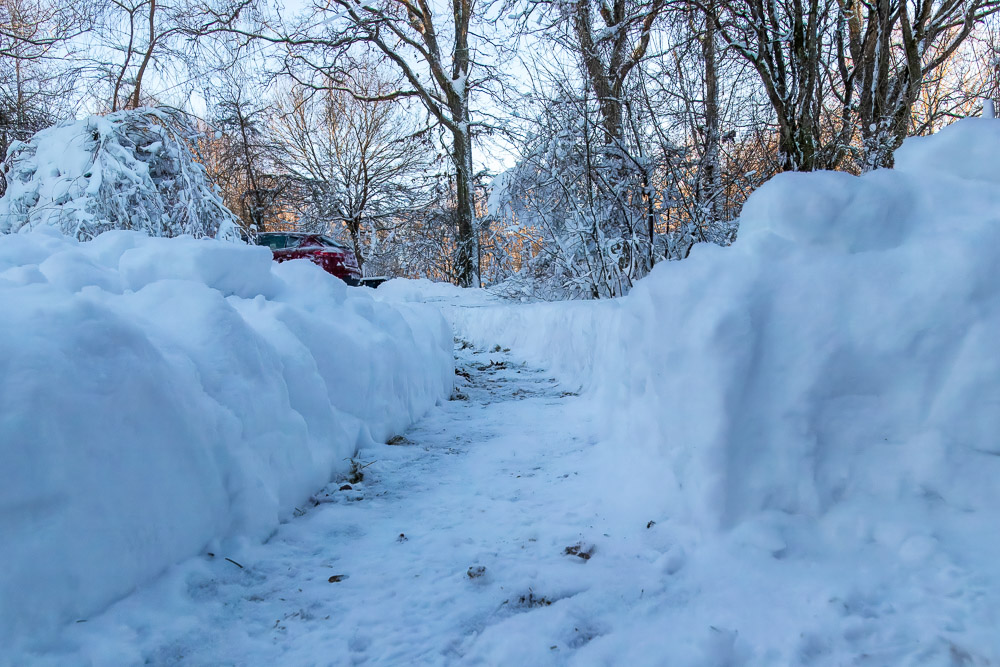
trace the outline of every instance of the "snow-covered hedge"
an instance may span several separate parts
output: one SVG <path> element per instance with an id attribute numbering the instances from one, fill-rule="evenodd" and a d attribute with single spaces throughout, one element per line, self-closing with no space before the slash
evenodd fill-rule
<path id="1" fill-rule="evenodd" d="M 207 179 L 205 167 L 195 161 L 189 146 L 196 134 L 182 113 L 165 109 L 142 108 L 65 122 L 41 131 L 26 142 L 13 142 L 4 165 L 8 188 L 0 203 L 0 234 L 49 225 L 80 240 L 88 240 L 110 229 L 141 230 L 152 236 L 238 236 L 237 221 Z"/>
<path id="2" fill-rule="evenodd" d="M 778 522 L 818 517 L 831 544 L 875 540 L 895 549 L 962 517 L 988 517 L 1000 503 L 1000 346 L 1000 121 L 970 118 L 932 137 L 909 140 L 897 153 L 897 168 L 856 177 L 840 173 L 783 174 L 752 195 L 743 211 L 739 238 L 732 248 L 698 245 L 686 261 L 661 264 L 624 299 L 604 304 L 552 304 L 451 310 L 459 332 L 480 342 L 505 344 L 583 387 L 605 407 L 622 454 L 621 467 L 627 477 L 634 463 L 655 478 L 664 514 L 705 527 L 730 528 L 757 516 Z"/>
<path id="3" fill-rule="evenodd" d="M 447 395 L 453 383 L 452 333 L 438 312 L 424 306 L 389 306 L 372 300 L 369 290 L 350 288 L 308 262 L 273 263 L 269 249 L 204 239 L 152 239 L 135 232 L 113 231 L 81 244 L 49 230 L 0 236 L 0 596 L 0 645 L 56 623 L 84 618 L 179 560 L 207 549 L 223 553 L 242 539 L 261 540 L 339 470 L 361 442 L 386 441 Z"/>

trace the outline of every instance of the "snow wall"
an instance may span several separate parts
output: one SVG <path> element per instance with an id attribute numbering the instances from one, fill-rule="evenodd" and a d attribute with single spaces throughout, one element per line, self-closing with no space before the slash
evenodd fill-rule
<path id="1" fill-rule="evenodd" d="M 0 645 L 93 613 L 180 560 L 208 550 L 227 556 L 243 540 L 262 540 L 339 470 L 345 470 L 358 445 L 391 438 L 447 395 L 453 385 L 452 332 L 437 310 L 420 306 L 390 306 L 374 301 L 366 288 L 350 288 L 306 261 L 275 264 L 267 248 L 191 238 L 152 239 L 135 232 L 111 231 L 83 244 L 47 231 L 0 236 L 0 564 Z"/>
<path id="2" fill-rule="evenodd" d="M 688 260 L 661 264 L 625 298 L 612 302 L 448 309 L 459 334 L 486 345 L 503 344 L 582 388 L 601 405 L 616 446 L 654 485 L 666 514 L 712 530 L 729 529 L 753 517 L 780 517 L 778 522 L 822 517 L 821 532 L 832 543 L 874 541 L 898 548 L 959 517 L 992 517 L 1000 496 L 1000 260 L 1000 121 L 968 118 L 933 136 L 908 140 L 897 154 L 897 168 L 857 177 L 841 173 L 782 174 L 754 193 L 744 208 L 738 241 L 731 247 L 696 246 Z"/>

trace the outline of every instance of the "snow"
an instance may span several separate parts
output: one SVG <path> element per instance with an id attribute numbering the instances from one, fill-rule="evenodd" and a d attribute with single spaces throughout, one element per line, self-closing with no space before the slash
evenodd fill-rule
<path id="1" fill-rule="evenodd" d="M 38 599 L 59 598 L 66 607 L 84 598 L 66 572 L 108 578 L 92 541 L 47 518 L 51 507 L 79 506 L 85 523 L 98 515 L 88 460 L 66 443 L 101 424 L 102 443 L 140 435 L 151 443 L 154 466 L 124 458 L 133 474 L 102 507 L 128 508 L 120 549 L 173 529 L 184 540 L 187 508 L 225 497 L 230 481 L 203 474 L 218 465 L 216 441 L 240 426 L 249 444 L 231 456 L 264 450 L 295 457 L 324 456 L 317 440 L 349 424 L 365 474 L 361 482 L 310 476 L 294 462 L 239 467 L 240 512 L 201 513 L 200 540 L 159 566 L 175 565 L 108 608 L 96 603 L 45 641 L 15 626 L 9 663 L 359 664 L 902 665 L 991 664 L 1000 661 L 1000 582 L 995 510 L 1000 502 L 1000 360 L 992 334 L 1000 328 L 1000 156 L 1000 121 L 975 119 L 904 144 L 895 168 L 855 177 L 837 173 L 785 174 L 762 187 L 744 207 L 738 241 L 731 247 L 697 245 L 686 261 L 662 263 L 625 298 L 601 302 L 509 304 L 488 293 L 421 281 L 393 280 L 362 296 L 303 263 L 282 265 L 255 279 L 182 261 L 156 262 L 153 245 L 115 234 L 81 246 L 44 234 L 0 238 L 0 289 L 13 321 L 0 320 L 0 340 L 20 343 L 0 357 L 0 377 L 23 377 L 26 389 L 3 394 L 3 426 L 65 442 L 38 459 L 12 447 L 15 462 L 60 474 L 44 485 L 21 472 L 0 489 L 4 533 L 37 550 Z M 366 358 L 396 379 L 366 385 L 372 399 L 394 389 L 379 410 L 344 388 L 346 420 L 331 417 L 324 399 L 287 378 L 353 377 Z M 395 341 L 409 330 L 421 352 L 364 354 L 380 332 Z M 184 491 L 165 503 L 170 485 L 150 470 L 189 461 Z M 21 619 L 30 603 L 3 590 L 3 625 Z M 448 363 L 451 336 L 428 308 L 441 309 L 456 331 L 457 376 Z M 397 434 L 455 380 L 454 393 L 397 439 Z M 31 390 L 47 362 L 63 369 L 62 381 Z M 268 420 L 283 381 L 294 409 Z M 253 248 L 219 261 L 253 271 Z M 103 552 L 125 572 L 142 560 Z M 133 267 L 124 259 L 132 247 L 152 253 Z M 132 374 L 139 358 L 150 373 Z"/>
<path id="2" fill-rule="evenodd" d="M 881 494 L 894 485 L 964 497 L 978 495 L 985 504 L 996 494 L 991 488 L 968 489 L 961 476 L 945 475 L 939 465 L 993 464 L 991 433 L 1000 428 L 1000 393 L 992 379 L 996 360 L 988 333 L 996 325 L 1000 301 L 993 286 L 1000 277 L 995 248 L 1000 238 L 1000 165 L 994 153 L 977 148 L 1000 141 L 1000 122 L 961 121 L 933 138 L 909 142 L 899 154 L 898 167 L 859 178 L 840 173 L 784 174 L 765 185 L 746 203 L 739 241 L 730 249 L 697 245 L 689 262 L 663 263 L 626 298 L 605 303 L 535 304 L 450 312 L 458 330 L 476 341 L 495 340 L 621 409 L 609 410 L 650 455 L 672 463 L 666 469 L 676 484 L 702 469 L 703 494 L 677 488 L 673 500 L 712 524 L 731 525 L 747 514 L 767 510 L 820 515 L 850 494 Z M 847 472 L 872 469 L 877 460 L 893 451 L 907 453 L 906 461 L 866 482 Z M 962 153 L 992 157 L 988 164 L 970 165 Z"/>
<path id="3" fill-rule="evenodd" d="M 500 298 L 483 289 L 475 288 L 461 288 L 449 283 L 437 282 L 426 279 L 397 279 L 387 281 L 380 285 L 374 295 L 377 300 L 393 303 L 428 303 L 440 306 L 460 304 L 465 307 L 484 305 L 495 305 L 501 302 Z"/>
<path id="4" fill-rule="evenodd" d="M 451 80 L 451 87 L 452 91 L 457 98 L 462 99 L 466 99 L 466 89 L 468 81 L 468 73 L 454 76 Z"/>
<path id="5" fill-rule="evenodd" d="M 368 465 L 361 483 L 340 479 L 315 495 L 301 516 L 282 525 L 266 545 L 247 545 L 186 561 L 149 586 L 83 623 L 68 625 L 58 646 L 16 657 L 38 664 L 63 664 L 74 655 L 99 665 L 124 663 L 249 664 L 439 664 L 461 661 L 503 664 L 505 655 L 551 660 L 551 642 L 526 626 L 537 622 L 531 611 L 549 612 L 545 633 L 556 627 L 565 635 L 560 644 L 585 644 L 597 630 L 589 623 L 575 630 L 557 605 L 572 596 L 592 607 L 603 597 L 603 590 L 581 595 L 590 585 L 579 580 L 591 573 L 595 582 L 607 578 L 607 567 L 626 565 L 631 553 L 597 566 L 562 552 L 580 540 L 574 513 L 599 509 L 591 502 L 557 503 L 560 496 L 583 497 L 592 478 L 574 473 L 588 445 L 589 423 L 576 402 L 562 400 L 560 386 L 541 371 L 514 364 L 506 353 L 459 349 L 460 369 L 472 376 L 458 381 L 465 398 L 448 401 L 393 444 L 370 444 L 358 454 Z M 527 640 L 524 644 L 508 642 L 507 631 Z M 541 413 L 551 418 L 540 429 L 537 418 Z M 558 471 L 540 468 L 557 462 Z"/>
<path id="6" fill-rule="evenodd" d="M 1000 138 L 1000 128 L 993 118 L 967 118 L 930 137 L 916 137 L 908 139 L 895 154 L 896 171 L 903 171 L 911 173 L 937 174 L 943 177 L 974 181 L 984 181 L 995 185 L 1000 182 L 1000 174 L 997 170 L 1000 165 L 1000 160 L 994 147 Z M 977 203 L 974 198 L 970 203 Z"/>
<path id="7" fill-rule="evenodd" d="M 779 644 L 753 621 L 760 591 L 748 581 L 732 581 L 733 594 L 720 600 L 752 662 L 764 665 L 775 650 L 782 663 L 809 661 L 787 647 L 825 655 L 833 665 L 875 655 L 881 664 L 940 664 L 951 654 L 982 662 L 1000 659 L 997 635 L 1000 574 L 991 555 L 999 545 L 992 526 L 999 498 L 1000 452 L 995 433 L 1000 432 L 1000 362 L 993 333 L 1000 329 L 1000 157 L 1000 122 L 971 118 L 932 137 L 909 140 L 897 155 L 897 169 L 856 177 L 838 173 L 784 174 L 752 195 L 742 214 L 740 238 L 731 249 L 699 245 L 685 262 L 662 264 L 624 299 L 599 304 L 540 304 L 449 310 L 459 332 L 477 343 L 500 343 L 588 393 L 603 416 L 602 437 L 608 452 L 653 489 L 646 497 L 657 512 L 702 535 L 694 549 L 714 554 L 728 543 L 729 565 L 765 582 L 764 589 L 796 585 L 796 595 L 839 605 L 864 628 L 852 643 L 836 630 L 790 615 L 787 637 Z M 724 574 L 708 566 L 698 584 Z M 795 610 L 784 597 L 772 604 Z"/>
<path id="8" fill-rule="evenodd" d="M 491 182 L 489 189 L 489 194 L 486 204 L 488 215 L 495 216 L 501 216 L 509 205 L 510 196 L 509 191 L 510 181 L 514 175 L 513 170 L 507 170 L 497 175 Z"/>
<path id="9" fill-rule="evenodd" d="M 86 244 L 46 231 L 0 236 L 0 437 L 4 462 L 0 474 L 0 644 L 41 637 L 59 624 L 88 616 L 186 558 L 244 540 L 261 541 L 336 472 L 344 470 L 357 447 L 394 436 L 446 395 L 452 384 L 451 334 L 438 312 L 417 305 L 394 307 L 372 301 L 369 289 L 351 289 L 308 262 L 273 263 L 267 248 L 191 238 L 152 239 L 135 232 L 107 232 Z"/>

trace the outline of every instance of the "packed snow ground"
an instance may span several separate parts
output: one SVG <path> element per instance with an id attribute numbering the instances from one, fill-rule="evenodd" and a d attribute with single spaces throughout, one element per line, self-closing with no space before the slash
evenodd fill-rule
<path id="1" fill-rule="evenodd" d="M 199 558 L 175 567 L 157 583 L 113 606 L 108 612 L 69 626 L 55 651 L 16 655 L 13 662 L 123 664 L 439 664 L 464 661 L 492 664 L 560 662 L 583 654 L 588 644 L 621 624 L 621 606 L 642 603 L 643 588 L 663 566 L 653 555 L 662 536 L 656 527 L 611 523 L 601 494 L 591 487 L 595 476 L 606 477 L 587 456 L 593 445 L 589 416 L 580 399 L 540 371 L 515 363 L 503 350 L 488 352 L 459 344 L 458 380 L 453 398 L 392 443 L 361 449 L 364 481 L 352 483 L 346 475 L 316 495 L 265 544 Z M 676 553 L 667 567 L 679 567 Z M 632 548 L 644 544 L 642 558 Z"/>

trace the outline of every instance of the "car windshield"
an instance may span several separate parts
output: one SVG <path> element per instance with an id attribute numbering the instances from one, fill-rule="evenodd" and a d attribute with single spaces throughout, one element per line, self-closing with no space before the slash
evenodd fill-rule
<path id="1" fill-rule="evenodd" d="M 259 245 L 267 246 L 274 250 L 286 248 L 286 239 L 285 235 L 279 234 L 261 234 L 257 236 L 256 243 Z"/>
<path id="2" fill-rule="evenodd" d="M 305 247 L 322 246 L 348 250 L 349 246 L 326 235 L 313 235 L 277 233 L 258 234 L 256 241 L 258 245 L 269 246 L 272 250 L 291 249 Z"/>
<path id="3" fill-rule="evenodd" d="M 303 243 L 304 238 L 300 236 L 285 234 L 273 233 L 259 234 L 257 240 L 257 244 L 267 246 L 274 250 L 297 248 Z"/>
<path id="4" fill-rule="evenodd" d="M 319 237 L 325 245 L 338 248 L 345 249 L 348 247 L 344 244 L 335 240 L 328 236 L 323 235 Z"/>

